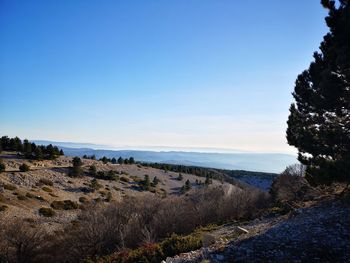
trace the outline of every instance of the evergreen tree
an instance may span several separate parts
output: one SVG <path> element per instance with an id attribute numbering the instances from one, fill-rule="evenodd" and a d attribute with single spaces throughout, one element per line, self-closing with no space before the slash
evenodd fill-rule
<path id="1" fill-rule="evenodd" d="M 209 175 L 206 176 L 205 185 L 207 185 L 212 184 L 212 180 Z"/>
<path id="2" fill-rule="evenodd" d="M 325 20 L 330 31 L 325 37 L 320 46 L 320 52 L 314 52 L 314 61 L 310 64 L 309 68 L 300 74 L 297 78 L 293 95 L 295 102 L 291 105 L 287 133 L 288 143 L 298 148 L 299 153 L 298 158 L 302 164 L 307 165 L 307 179 L 313 183 L 329 183 L 333 181 L 350 181 L 350 175 L 350 0 L 340 0 L 337 8 L 334 0 L 322 0 L 323 6 L 328 9 L 329 13 Z"/>
<path id="3" fill-rule="evenodd" d="M 111 160 L 112 164 L 116 164 L 117 162 L 116 158 L 114 156 Z"/>
<path id="4" fill-rule="evenodd" d="M 61 149 L 60 148 L 59 155 L 63 156 L 64 154 L 63 150 Z"/>
<path id="5" fill-rule="evenodd" d="M 105 164 L 107 164 L 109 160 L 106 156 L 103 156 L 100 160 Z"/>
<path id="6" fill-rule="evenodd" d="M 80 158 L 78 157 L 74 157 L 72 161 L 73 166 L 72 168 L 71 175 L 74 176 L 80 176 L 83 172 L 82 168 L 82 164 L 83 164 Z"/>
<path id="7" fill-rule="evenodd" d="M 191 184 L 189 180 L 186 180 L 185 185 L 185 190 L 187 191 L 191 189 L 192 188 Z"/>
<path id="8" fill-rule="evenodd" d="M 144 180 L 142 182 L 143 190 L 147 191 L 149 190 L 151 185 L 150 181 L 149 176 L 147 173 L 145 176 L 144 174 Z"/>
<path id="9" fill-rule="evenodd" d="M 155 176 L 153 179 L 152 185 L 155 187 L 158 185 L 159 181 L 159 179 Z"/>
<path id="10" fill-rule="evenodd" d="M 26 158 L 30 158 L 32 154 L 32 149 L 31 145 L 32 146 L 30 142 L 26 139 L 23 142 L 23 152 Z"/>
<path id="11" fill-rule="evenodd" d="M 183 180 L 183 176 L 182 173 L 179 173 L 179 177 L 178 175 L 177 180 L 182 181 Z"/>
<path id="12" fill-rule="evenodd" d="M 82 162 L 80 158 L 78 157 L 74 157 L 72 161 L 73 167 L 76 166 L 74 167 L 81 166 L 82 166 Z"/>
<path id="13" fill-rule="evenodd" d="M 129 164 L 134 164 L 135 162 L 134 158 L 132 157 L 130 157 L 129 160 Z"/>
<path id="14" fill-rule="evenodd" d="M 91 165 L 89 168 L 89 172 L 91 176 L 96 176 L 97 172 L 97 169 L 95 165 Z"/>
<path id="15" fill-rule="evenodd" d="M 39 147 L 35 147 L 34 156 L 35 154 L 35 159 L 38 160 L 42 160 L 43 158 L 43 153 L 41 148 Z"/>
<path id="16" fill-rule="evenodd" d="M 5 164 L 4 164 L 2 159 L 0 159 L 0 173 L 4 171 L 5 171 L 6 167 L 5 168 Z"/>
<path id="17" fill-rule="evenodd" d="M 27 164 L 23 163 L 23 164 L 19 166 L 19 170 L 22 172 L 26 172 L 30 170 L 30 168 Z"/>
<path id="18" fill-rule="evenodd" d="M 123 158 L 121 157 L 119 157 L 118 160 L 118 164 L 123 164 L 124 162 Z"/>

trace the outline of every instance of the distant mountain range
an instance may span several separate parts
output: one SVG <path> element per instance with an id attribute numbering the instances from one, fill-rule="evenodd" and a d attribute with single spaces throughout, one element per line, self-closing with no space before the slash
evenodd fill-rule
<path id="1" fill-rule="evenodd" d="M 61 142 L 34 140 L 32 141 L 39 145 L 44 145 L 51 144 L 56 145 L 64 151 L 65 155 L 72 156 L 95 155 L 97 159 L 105 156 L 109 158 L 122 156 L 120 157 L 125 158 L 134 157 L 136 161 L 158 163 L 180 164 L 185 165 L 234 170 L 244 170 L 262 172 L 280 173 L 289 165 L 293 164 L 298 162 L 296 156 L 288 154 L 272 153 L 226 153 L 171 151 L 155 151 L 133 150 L 114 150 L 102 149 L 103 145 L 86 144 Z"/>

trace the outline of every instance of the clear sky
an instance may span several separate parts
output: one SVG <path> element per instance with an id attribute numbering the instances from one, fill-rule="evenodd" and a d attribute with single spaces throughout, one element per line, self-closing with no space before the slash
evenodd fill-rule
<path id="1" fill-rule="evenodd" d="M 64 0 L 60 1 L 0 0 L 0 135 L 18 136 L 22 138 L 95 143 L 122 146 L 163 146 L 195 148 L 204 147 L 233 149 L 263 152 L 294 152 L 286 143 L 285 135 L 286 123 L 295 79 L 300 72 L 307 68 L 327 29 L 324 22 L 326 12 L 317 0 L 253 0 L 249 1 L 221 0 L 120 1 Z"/>

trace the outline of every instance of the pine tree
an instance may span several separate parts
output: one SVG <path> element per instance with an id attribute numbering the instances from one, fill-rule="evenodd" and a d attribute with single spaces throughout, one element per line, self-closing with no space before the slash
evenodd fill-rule
<path id="1" fill-rule="evenodd" d="M 143 191 L 144 190 L 148 191 L 149 190 L 151 185 L 149 177 L 150 176 L 146 174 L 145 176 L 144 174 L 144 179 L 142 183 L 143 187 Z"/>
<path id="2" fill-rule="evenodd" d="M 330 183 L 334 181 L 350 181 L 350 175 L 350 0 L 340 0 L 337 8 L 334 0 L 322 0 L 323 6 L 328 9 L 329 13 L 325 20 L 330 31 L 325 37 L 320 46 L 320 52 L 314 53 L 314 61 L 310 64 L 309 68 L 300 74 L 297 78 L 293 95 L 295 102 L 291 105 L 287 133 L 288 143 L 298 148 L 299 153 L 298 158 L 302 164 L 307 165 L 307 179 L 313 183 Z"/>
<path id="3" fill-rule="evenodd" d="M 83 164 L 80 158 L 78 157 L 74 157 L 72 161 L 73 166 L 72 168 L 71 175 L 74 176 L 79 176 L 83 173 L 82 164 Z"/>
<path id="4" fill-rule="evenodd" d="M 118 164 L 123 164 L 124 162 L 123 158 L 121 157 L 119 157 L 117 161 L 118 161 Z"/>
<path id="5" fill-rule="evenodd" d="M 26 139 L 23 142 L 23 152 L 26 158 L 30 158 L 32 154 L 32 149 L 31 145 L 32 146 L 30 142 Z"/>
<path id="6" fill-rule="evenodd" d="M 117 161 L 115 157 L 114 156 L 111 160 L 112 165 L 113 164 L 116 164 L 117 162 Z"/>
<path id="7" fill-rule="evenodd" d="M 4 171 L 5 171 L 6 167 L 5 164 L 4 164 L 2 159 L 0 159 L 0 173 Z"/>
<path id="8" fill-rule="evenodd" d="M 43 153 L 41 148 L 40 147 L 36 147 L 34 151 L 35 159 L 38 160 L 42 160 L 43 158 Z M 33 149 L 33 145 L 32 143 L 32 147 Z"/>
<path id="9" fill-rule="evenodd" d="M 159 179 L 155 176 L 153 179 L 152 185 L 154 186 L 154 187 L 158 185 L 159 181 Z"/>
<path id="10" fill-rule="evenodd" d="M 188 179 L 185 183 L 185 190 L 188 191 L 192 188 L 191 184 L 189 180 Z"/>

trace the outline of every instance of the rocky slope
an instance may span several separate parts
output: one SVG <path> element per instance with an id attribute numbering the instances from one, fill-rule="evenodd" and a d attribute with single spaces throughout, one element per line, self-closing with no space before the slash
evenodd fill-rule
<path id="1" fill-rule="evenodd" d="M 255 220 L 244 225 L 233 224 L 224 226 L 220 229 L 203 238 L 203 243 L 208 242 L 207 246 L 195 251 L 182 254 L 173 258 L 167 258 L 166 262 L 178 263 L 181 262 L 211 262 L 215 263 L 224 262 L 349 262 L 350 256 L 350 205 L 349 198 L 337 199 L 318 201 L 312 204 L 304 204 L 306 207 L 301 208 L 282 216 L 267 217 Z"/>

